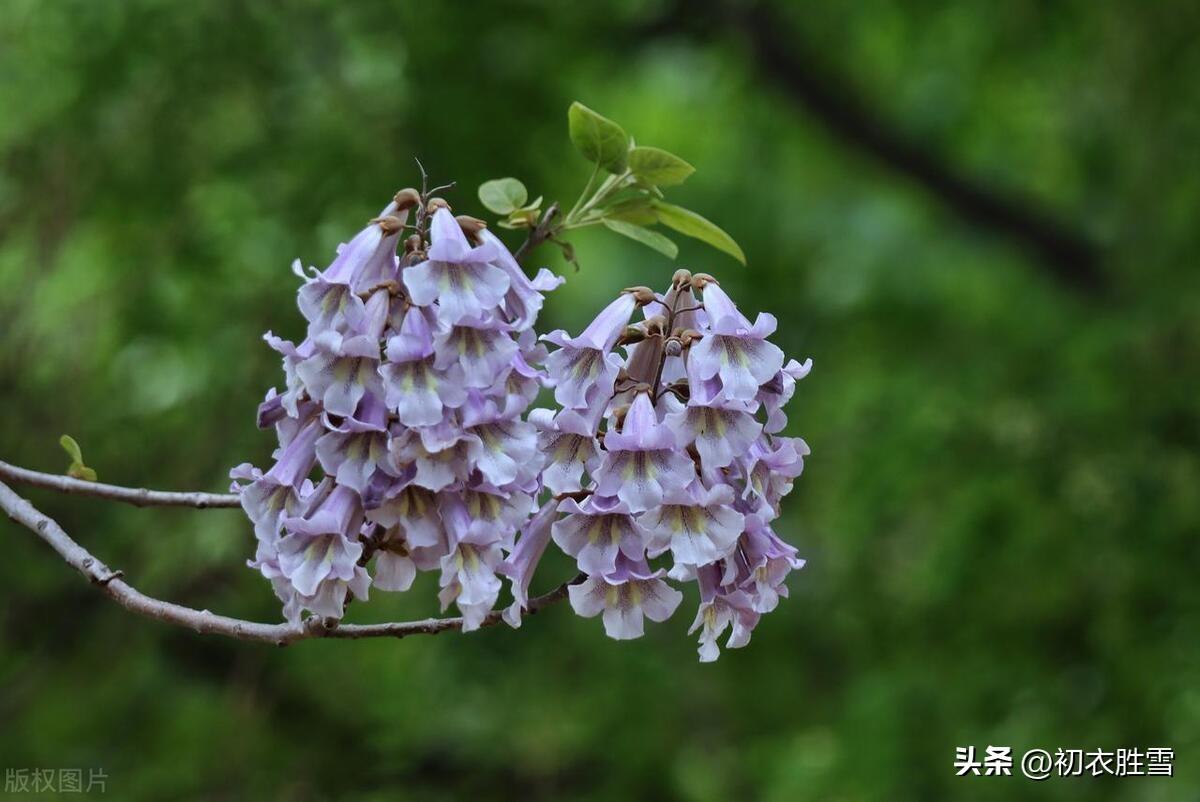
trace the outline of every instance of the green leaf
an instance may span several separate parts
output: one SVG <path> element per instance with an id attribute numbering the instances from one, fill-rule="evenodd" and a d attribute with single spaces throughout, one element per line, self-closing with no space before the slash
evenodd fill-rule
<path id="1" fill-rule="evenodd" d="M 527 191 L 523 183 L 514 178 L 509 177 L 487 181 L 480 186 L 478 192 L 479 199 L 485 207 L 496 214 L 507 215 L 520 208 L 526 202 L 528 195 Z"/>
<path id="2" fill-rule="evenodd" d="M 625 131 L 616 123 L 602 116 L 580 103 L 576 102 L 569 107 L 568 117 L 570 138 L 577 149 L 587 158 L 609 172 L 615 174 L 623 172 L 626 167 L 629 148 L 629 138 Z"/>
<path id="3" fill-rule="evenodd" d="M 675 205 L 657 199 L 653 204 L 658 216 L 659 222 L 685 235 L 699 240 L 737 259 L 741 264 L 746 265 L 745 254 L 732 237 L 719 227 L 699 214 Z"/>
<path id="4" fill-rule="evenodd" d="M 695 170 L 693 166 L 681 158 L 667 151 L 658 148 L 640 146 L 632 148 L 628 155 L 628 165 L 630 170 L 638 179 L 655 186 L 671 186 L 683 183 Z"/>
<path id="5" fill-rule="evenodd" d="M 657 215 L 648 197 L 642 196 L 619 202 L 607 207 L 602 210 L 603 218 L 617 220 L 639 226 L 647 226 L 655 224 L 658 220 Z"/>
<path id="6" fill-rule="evenodd" d="M 605 218 L 602 222 L 608 228 L 613 231 L 636 241 L 662 253 L 672 259 L 676 258 L 678 251 L 677 245 L 665 236 L 649 229 L 619 220 Z"/>
<path id="7" fill-rule="evenodd" d="M 61 446 L 72 459 L 76 463 L 82 464 L 82 457 L 80 447 L 75 439 L 67 434 L 63 434 L 60 438 L 59 442 Z"/>
<path id="8" fill-rule="evenodd" d="M 59 442 L 61 446 L 71 458 L 71 463 L 67 470 L 67 476 L 88 481 L 96 481 L 97 475 L 93 469 L 84 465 L 80 447 L 75 439 L 69 435 L 65 434 L 60 437 Z"/>

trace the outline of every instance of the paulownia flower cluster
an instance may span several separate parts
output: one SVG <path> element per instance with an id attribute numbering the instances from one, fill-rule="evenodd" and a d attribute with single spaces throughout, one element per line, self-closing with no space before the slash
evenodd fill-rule
<path id="1" fill-rule="evenodd" d="M 569 588 L 570 604 L 581 617 L 601 616 L 606 634 L 619 639 L 640 637 L 644 618 L 662 622 L 673 614 L 683 596 L 670 582 L 696 582 L 701 603 L 692 630 L 699 630 L 701 660 L 717 659 L 717 636 L 731 628 L 727 646 L 744 646 L 759 618 L 787 594 L 785 577 L 804 562 L 771 528 L 809 450 L 801 439 L 781 436 L 785 405 L 812 364 L 788 360 L 768 339 L 777 323 L 766 313 L 749 322 L 713 277 L 680 270 L 664 294 L 640 286 L 620 292 L 577 337 L 557 330 L 538 339 L 533 328 L 547 292 L 563 282 L 544 268 L 531 279 L 482 221 L 453 215 L 444 201 L 405 189 L 321 271 L 293 268 L 303 281 L 297 299 L 308 329 L 299 345 L 267 333 L 265 339 L 282 357 L 287 386 L 270 390 L 257 415 L 260 427 L 274 427 L 280 444 L 267 471 L 241 464 L 231 474 L 258 541 L 252 566 L 270 580 L 290 622 L 306 613 L 339 620 L 352 599 L 367 600 L 369 590 L 405 591 L 420 571 L 439 571 L 441 607 L 458 606 L 465 630 L 476 629 L 495 606 L 507 576 L 513 599 L 503 618 L 519 627 L 534 571 L 551 541 L 576 561 L 584 579 Z M 528 410 L 542 388 L 552 388 L 555 408 Z"/>

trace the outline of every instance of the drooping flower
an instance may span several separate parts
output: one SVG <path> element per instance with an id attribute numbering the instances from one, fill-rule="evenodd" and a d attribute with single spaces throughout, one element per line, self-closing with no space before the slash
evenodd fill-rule
<path id="1" fill-rule="evenodd" d="M 618 553 L 633 561 L 644 560 L 648 543 L 646 535 L 627 505 L 620 501 L 604 504 L 606 500 L 591 496 L 581 504 L 570 498 L 563 500 L 559 505 L 559 511 L 566 515 L 553 524 L 553 540 L 564 552 L 575 558 L 581 571 L 590 575 L 609 574 L 616 570 Z"/>
<path id="2" fill-rule="evenodd" d="M 695 619 L 689 630 L 689 635 L 700 629 L 699 645 L 700 662 L 712 662 L 718 659 L 720 651 L 716 639 L 728 628 L 732 628 L 726 644 L 727 648 L 739 648 L 748 645 L 752 631 L 759 621 L 760 614 L 754 610 L 749 597 L 742 591 L 735 589 L 730 590 L 720 587 L 719 570 L 714 564 L 697 569 L 697 579 L 700 589 L 701 602 Z"/>
<path id="3" fill-rule="evenodd" d="M 663 622 L 671 616 L 682 600 L 682 593 L 672 588 L 661 578 L 666 571 L 652 571 L 644 561 L 630 561 L 623 558 L 618 558 L 616 569 L 609 574 L 589 576 L 584 582 L 570 587 L 568 591 L 570 603 L 575 612 L 582 617 L 591 618 L 601 614 L 606 634 L 611 638 L 623 640 L 641 637 L 644 632 L 644 617 L 656 622 Z"/>
<path id="4" fill-rule="evenodd" d="M 783 365 L 783 351 L 765 340 L 776 328 L 775 317 L 761 312 L 753 325 L 740 313 L 727 294 L 714 282 L 709 281 L 703 288 L 703 305 L 709 321 L 709 326 L 702 339 L 691 347 L 687 365 L 689 381 L 696 383 L 715 378 L 719 379 L 726 398 L 735 401 L 753 401 L 758 391 L 759 386 L 771 380 Z"/>
<path id="5" fill-rule="evenodd" d="M 556 330 L 542 338 L 559 347 L 548 358 L 546 363 L 549 377 L 554 387 L 555 400 L 564 407 L 578 410 L 608 403 L 621 362 L 620 357 L 611 351 L 638 303 L 632 293 L 624 293 L 606 307 L 578 337 L 569 337 L 564 330 Z"/>
<path id="6" fill-rule="evenodd" d="M 677 565 L 699 566 L 714 563 L 729 555 L 743 530 L 745 517 L 733 508 L 734 490 L 726 484 L 706 489 L 697 482 L 686 488 L 674 488 L 665 494 L 662 505 L 641 516 L 640 523 L 650 535 L 652 554 L 657 555 L 669 550 Z"/>
<path id="7" fill-rule="evenodd" d="M 452 325 L 464 318 L 480 319 L 500 305 L 509 291 L 510 277 L 504 270 L 489 263 L 500 258 L 503 247 L 497 239 L 489 239 L 477 246 L 472 246 L 457 221 L 447 208 L 440 208 L 433 216 L 430 228 L 431 243 L 427 260 L 404 270 L 403 280 L 413 304 L 426 307 L 436 302 L 438 319 L 443 325 Z"/>
<path id="8" fill-rule="evenodd" d="M 667 425 L 659 422 L 648 394 L 639 394 L 630 407 L 620 431 L 609 430 L 604 437 L 605 455 L 596 475 L 596 494 L 604 496 L 616 496 L 634 512 L 639 513 L 660 505 L 666 491 L 685 488 L 695 476 L 695 468 L 690 459 L 678 448 L 675 435 Z"/>
<path id="9" fill-rule="evenodd" d="M 582 477 L 585 472 L 594 472 L 600 463 L 594 424 L 574 410 L 562 410 L 556 415 L 549 409 L 538 409 L 530 412 L 529 421 L 539 429 L 537 448 L 546 457 L 541 479 L 545 487 L 556 494 L 582 490 Z"/>
<path id="10" fill-rule="evenodd" d="M 762 424 L 755 420 L 751 406 L 745 402 L 729 401 L 719 395 L 711 400 L 693 396 L 685 406 L 665 415 L 665 422 L 675 432 L 681 447 L 694 444 L 702 462 L 707 468 L 726 468 L 739 456 L 745 454 L 763 429 Z M 672 396 L 668 396 L 668 408 L 677 403 Z"/>
<path id="11" fill-rule="evenodd" d="M 528 590 L 535 570 L 550 540 L 552 524 L 558 511 L 556 503 L 551 500 L 545 504 L 529 521 L 511 553 L 497 568 L 497 573 L 510 578 L 512 587 L 513 602 L 503 613 L 504 621 L 515 629 L 521 625 L 521 614 L 529 608 Z"/>

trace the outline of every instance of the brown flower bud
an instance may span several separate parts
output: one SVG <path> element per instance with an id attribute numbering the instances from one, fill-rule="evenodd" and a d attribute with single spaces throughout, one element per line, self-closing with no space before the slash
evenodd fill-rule
<path id="1" fill-rule="evenodd" d="M 687 329 L 679 335 L 679 339 L 683 347 L 687 347 L 696 341 L 702 339 L 703 335 L 699 331 L 692 329 Z"/>
<path id="2" fill-rule="evenodd" d="M 455 218 L 460 227 L 467 236 L 473 238 L 479 234 L 479 232 L 487 228 L 487 223 L 480 219 L 466 215 L 459 215 Z"/>
<path id="3" fill-rule="evenodd" d="M 413 253 L 422 250 L 424 243 L 422 237 L 418 234 L 412 234 L 405 240 L 404 249 L 406 253 Z"/>
<path id="4" fill-rule="evenodd" d="M 708 274 L 704 273 L 697 273 L 692 276 L 691 283 L 692 288 L 696 290 L 701 290 L 709 283 L 715 283 L 719 285 L 719 283 L 715 278 Z"/>
<path id="5" fill-rule="evenodd" d="M 623 292 L 633 294 L 638 306 L 645 306 L 657 300 L 655 294 L 649 287 L 642 286 L 624 288 Z"/>
<path id="6" fill-rule="evenodd" d="M 420 194 L 416 189 L 410 188 L 404 188 L 395 194 L 394 201 L 397 205 L 397 209 L 400 211 L 411 209 L 417 207 L 420 203 Z"/>
<path id="7" fill-rule="evenodd" d="M 375 220 L 385 235 L 389 236 L 398 232 L 404 227 L 404 221 L 397 216 L 388 215 Z"/>
<path id="8" fill-rule="evenodd" d="M 664 350 L 667 357 L 677 357 L 681 355 L 683 350 L 682 342 L 678 338 L 672 337 L 666 341 Z"/>
<path id="9" fill-rule="evenodd" d="M 646 319 L 643 323 L 647 336 L 661 336 L 664 332 L 664 327 L 667 320 L 661 315 L 656 315 Z"/>
<path id="10" fill-rule="evenodd" d="M 630 345 L 638 343 L 644 340 L 647 335 L 645 331 L 637 326 L 627 326 L 617 340 L 617 345 Z"/>
<path id="11" fill-rule="evenodd" d="M 691 271 L 680 267 L 673 275 L 672 282 L 672 286 L 677 289 L 690 283 L 693 277 Z"/>
<path id="12" fill-rule="evenodd" d="M 448 210 L 451 208 L 448 202 L 444 199 L 439 197 L 429 199 L 426 208 L 427 214 L 433 214 L 438 210 L 444 208 Z"/>

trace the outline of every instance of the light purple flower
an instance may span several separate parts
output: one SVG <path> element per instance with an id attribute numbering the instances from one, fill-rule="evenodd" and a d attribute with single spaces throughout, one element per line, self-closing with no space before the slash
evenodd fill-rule
<path id="1" fill-rule="evenodd" d="M 471 468 L 469 457 L 470 439 L 460 432 L 453 432 L 450 426 L 445 428 L 451 432 L 451 437 L 434 447 L 425 441 L 428 430 L 410 430 L 399 437 L 393 437 L 389 444 L 389 450 L 396 466 L 415 466 L 415 474 L 411 480 L 414 485 L 436 492 L 458 482 L 467 481 Z"/>
<path id="2" fill-rule="evenodd" d="M 538 453 L 536 430 L 531 424 L 517 420 L 503 418 L 493 401 L 476 397 L 468 399 L 462 410 L 463 433 L 468 436 L 468 455 L 474 466 L 487 481 L 497 486 L 505 485 L 518 479 L 523 474 L 535 475 L 542 462 L 542 456 Z"/>
<path id="3" fill-rule="evenodd" d="M 463 617 L 462 631 L 477 630 L 495 603 L 502 585 L 501 581 L 495 574 L 503 555 L 498 544 L 483 545 L 463 542 L 456 545 L 453 551 L 442 559 L 441 591 L 438 596 L 444 611 L 452 601 L 456 604 Z"/>
<path id="4" fill-rule="evenodd" d="M 438 511 L 436 494 L 428 489 L 411 483 L 396 485 L 385 493 L 379 506 L 365 511 L 366 518 L 386 528 L 398 527 L 402 529 L 405 541 L 411 547 L 433 547 L 445 539 L 442 522 Z"/>
<path id="5" fill-rule="evenodd" d="M 777 606 L 779 598 L 788 596 L 788 590 L 784 581 L 790 572 L 804 567 L 806 561 L 797 557 L 797 550 L 780 539 L 769 526 L 755 515 L 746 515 L 746 531 L 741 538 L 737 547 L 723 563 L 722 584 L 735 586 L 747 593 L 754 611 L 761 613 L 771 612 Z"/>
<path id="6" fill-rule="evenodd" d="M 662 505 L 640 516 L 639 521 L 650 537 L 652 554 L 657 555 L 669 549 L 676 564 L 698 566 L 712 563 L 725 557 L 731 552 L 743 530 L 744 516 L 733 509 L 734 490 L 726 484 L 707 489 L 694 482 L 692 487 L 685 489 L 673 489 L 666 493 Z"/>
<path id="7" fill-rule="evenodd" d="M 362 523 L 362 511 L 358 495 L 347 487 L 334 487 L 329 493 L 302 516 L 289 516 L 282 518 L 286 533 L 278 542 L 278 564 L 283 575 L 288 578 L 299 594 L 309 597 L 317 595 L 321 584 L 328 581 L 353 582 L 356 578 L 357 561 L 362 554 L 363 546 L 356 538 Z"/>
<path id="8" fill-rule="evenodd" d="M 395 201 L 383 209 L 381 214 L 347 243 L 338 246 L 336 257 L 326 270 L 318 274 L 312 281 L 327 285 L 346 285 L 355 293 L 367 292 L 384 283 L 395 278 L 398 262 L 396 255 L 397 245 L 409 210 L 398 211 Z M 300 291 L 300 308 L 310 323 L 320 319 L 329 312 L 322 307 L 323 294 L 318 291 L 304 295 L 307 286 Z"/>
<path id="9" fill-rule="evenodd" d="M 495 384 L 511 366 L 511 362 L 519 347 L 502 325 L 493 320 L 464 318 L 435 337 L 435 367 L 440 370 L 446 370 L 456 363 L 462 370 L 464 385 L 469 388 L 486 388 Z"/>
<path id="10" fill-rule="evenodd" d="M 767 520 L 778 515 L 780 502 L 792 489 L 795 478 L 801 474 L 804 466 L 804 457 L 811 453 L 805 441 L 799 438 L 769 437 L 764 436 L 755 442 L 747 452 L 746 456 L 734 465 L 742 475 L 744 486 L 742 498 L 755 502 L 757 511 Z"/>
<path id="11" fill-rule="evenodd" d="M 750 598 L 740 590 L 729 590 L 719 586 L 719 571 L 716 566 L 704 566 L 697 571 L 700 589 L 701 603 L 694 621 L 688 631 L 690 635 L 700 628 L 699 653 L 701 662 L 712 662 L 719 658 L 717 639 L 725 629 L 732 628 L 726 644 L 727 648 L 740 648 L 749 643 L 752 630 L 757 624 L 761 615 L 753 609 Z"/>
<path id="12" fill-rule="evenodd" d="M 428 322 L 420 311 L 413 309 L 406 314 L 400 331 L 388 340 L 386 351 L 387 363 L 379 368 L 383 383 L 385 400 L 388 407 L 395 410 L 401 423 L 409 427 L 431 426 L 442 420 L 447 410 L 461 406 L 467 397 L 461 369 L 457 363 L 450 364 L 443 370 L 435 370 L 433 336 Z"/>
<path id="13" fill-rule="evenodd" d="M 631 563 L 620 557 L 616 571 L 604 576 L 590 576 L 582 583 L 570 586 L 568 590 L 570 603 L 577 614 L 588 619 L 601 614 L 606 634 L 616 640 L 632 639 L 642 636 L 644 631 L 643 617 L 659 623 L 669 618 L 682 600 L 682 593 L 672 588 L 660 578 L 665 572 L 661 570 L 651 571 L 644 561 Z"/>
<path id="14" fill-rule="evenodd" d="M 639 394 L 628 411 L 621 431 L 609 430 L 604 437 L 605 455 L 596 475 L 596 493 L 603 496 L 616 496 L 636 514 L 658 506 L 667 490 L 685 488 L 695 476 L 694 464 L 676 444 L 675 434 L 665 424 L 658 422 L 648 394 Z"/>
<path id="15" fill-rule="evenodd" d="M 338 483 L 352 488 L 361 495 L 366 493 L 368 485 L 378 470 L 395 475 L 388 452 L 387 411 L 376 396 L 365 395 L 355 416 L 344 418 L 341 424 L 322 436 L 316 443 L 316 454 L 324 471 L 335 478 Z"/>
<path id="16" fill-rule="evenodd" d="M 702 462 L 706 468 L 721 468 L 729 466 L 737 457 L 744 455 L 762 431 L 762 424 L 756 421 L 748 404 L 744 402 L 728 401 L 719 396 L 706 403 L 693 397 L 686 406 L 667 414 L 663 420 L 676 434 L 680 445 L 685 447 L 694 443 Z"/>
<path id="17" fill-rule="evenodd" d="M 239 489 L 240 502 L 247 515 L 254 524 L 256 535 L 261 541 L 273 541 L 279 530 L 281 517 L 297 502 L 302 482 L 310 472 L 316 459 L 315 445 L 322 432 L 321 422 L 314 418 L 279 452 L 277 461 L 270 470 Z M 248 477 L 244 467 L 240 465 L 234 478 Z"/>
<path id="18" fill-rule="evenodd" d="M 542 293 L 554 290 L 566 280 L 562 277 L 555 275 L 545 268 L 540 269 L 534 279 L 529 279 L 503 243 L 491 232 L 485 229 L 478 234 L 485 246 L 489 244 L 495 247 L 497 255 L 491 264 L 504 271 L 509 280 L 509 286 L 502 303 L 505 318 L 515 330 L 522 331 L 532 327 L 544 302 Z"/>
<path id="19" fill-rule="evenodd" d="M 400 592 L 407 591 L 415 580 L 417 568 L 403 541 L 388 540 L 376 553 L 372 585 L 381 590 L 391 592 Z"/>
<path id="20" fill-rule="evenodd" d="M 556 330 L 542 338 L 560 347 L 548 356 L 546 363 L 550 382 L 555 386 L 555 398 L 562 406 L 575 409 L 583 409 L 599 404 L 607 404 L 622 360 L 610 351 L 626 326 L 636 306 L 636 300 L 632 294 L 624 293 L 605 308 L 578 337 L 568 337 L 564 330 Z"/>
<path id="21" fill-rule="evenodd" d="M 539 429 L 537 448 L 546 460 L 541 474 L 544 486 L 556 494 L 581 490 L 583 472 L 595 472 L 600 462 L 594 425 L 574 410 L 561 410 L 556 417 L 549 409 L 537 409 L 529 413 L 529 421 Z"/>
<path id="22" fill-rule="evenodd" d="M 806 377 L 812 370 L 812 359 L 807 359 L 802 363 L 792 359 L 770 381 L 760 387 L 757 398 L 767 413 L 767 420 L 764 430 L 770 435 L 783 430 L 788 419 L 781 409 L 793 396 L 797 382 Z"/>
<path id="23" fill-rule="evenodd" d="M 616 570 L 618 553 L 633 561 L 644 560 L 648 543 L 646 533 L 626 504 L 619 502 L 604 506 L 594 497 L 589 497 L 582 505 L 569 498 L 559 504 L 559 512 L 567 514 L 553 524 L 553 540 L 564 552 L 575 558 L 581 571 L 590 575 L 609 574 Z"/>
<path id="24" fill-rule="evenodd" d="M 495 240 L 485 240 L 478 247 L 472 247 L 458 223 L 449 210 L 443 208 L 435 212 L 431 222 L 430 233 L 432 242 L 427 261 L 403 270 L 403 280 L 413 304 L 427 306 L 437 301 L 438 320 L 447 326 L 465 318 L 481 318 L 499 306 L 509 290 L 510 278 L 506 271 L 487 263 L 499 258 L 504 250 Z"/>
<path id="25" fill-rule="evenodd" d="M 688 377 L 692 384 L 719 377 L 726 399 L 752 401 L 756 396 L 759 386 L 771 380 L 783 365 L 783 351 L 765 340 L 776 328 L 775 317 L 761 312 L 753 325 L 739 312 L 727 294 L 716 283 L 710 283 L 703 289 L 703 304 L 710 326 L 700 341 L 692 345 L 687 362 Z"/>
<path id="26" fill-rule="evenodd" d="M 514 601 L 503 613 L 504 621 L 514 628 L 521 626 L 521 613 L 528 609 L 528 590 L 535 570 L 550 540 L 552 524 L 558 511 L 556 503 L 550 500 L 534 515 L 524 527 L 512 553 L 497 567 L 497 573 L 510 579 Z"/>

